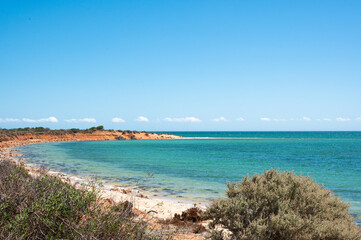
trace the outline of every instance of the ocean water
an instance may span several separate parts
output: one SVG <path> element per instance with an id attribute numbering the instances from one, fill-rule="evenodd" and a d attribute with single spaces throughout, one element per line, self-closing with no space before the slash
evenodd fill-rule
<path id="1" fill-rule="evenodd" d="M 292 170 L 296 173 L 311 176 L 317 183 L 324 184 L 326 188 L 331 189 L 343 199 L 351 204 L 351 213 L 361 220 L 361 132 L 169 132 L 187 139 L 171 140 L 109 141 L 104 141 L 45 143 L 23 146 L 18 149 L 27 156 L 29 163 L 42 164 L 53 170 L 82 176 L 93 176 L 113 184 L 135 187 L 164 196 L 195 201 L 205 201 L 219 197 L 223 197 L 227 182 L 239 181 L 248 174 L 261 173 L 266 169 L 274 168 L 282 170 Z"/>

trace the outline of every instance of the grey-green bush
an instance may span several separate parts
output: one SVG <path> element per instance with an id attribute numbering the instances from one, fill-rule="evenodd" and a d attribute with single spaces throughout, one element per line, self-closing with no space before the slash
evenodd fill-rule
<path id="1" fill-rule="evenodd" d="M 211 239 L 223 239 L 227 232 L 229 239 L 260 239 L 299 240 L 303 239 L 324 240 L 336 240 L 361 239 L 360 230 L 356 225 L 352 216 L 348 213 L 349 205 L 345 203 L 328 190 L 314 182 L 310 177 L 297 176 L 292 172 L 281 172 L 271 169 L 260 175 L 256 174 L 251 177 L 244 177 L 242 182 L 232 183 L 228 183 L 228 190 L 226 191 L 228 198 L 215 200 L 206 212 L 206 217 L 212 219 L 210 226 L 212 230 Z"/>

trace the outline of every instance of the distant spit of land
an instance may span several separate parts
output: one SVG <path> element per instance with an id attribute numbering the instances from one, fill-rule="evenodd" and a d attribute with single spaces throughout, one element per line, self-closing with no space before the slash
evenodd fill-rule
<path id="1" fill-rule="evenodd" d="M 34 143 L 66 141 L 95 141 L 118 140 L 134 140 L 157 139 L 177 139 L 182 137 L 173 135 L 161 133 L 155 133 L 142 131 L 142 132 L 126 130 L 104 130 L 103 126 L 100 126 L 82 130 L 76 128 L 68 129 L 53 130 L 41 127 L 33 128 L 2 129 L 0 129 L 0 147 L 14 147 L 22 145 Z"/>

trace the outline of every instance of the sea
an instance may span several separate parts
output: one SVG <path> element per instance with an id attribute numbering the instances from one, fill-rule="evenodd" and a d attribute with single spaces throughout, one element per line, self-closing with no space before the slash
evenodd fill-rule
<path id="1" fill-rule="evenodd" d="M 28 145 L 19 147 L 18 150 L 27 157 L 27 162 L 31 164 L 41 164 L 53 171 L 66 173 L 82 177 L 90 176 L 110 184 L 136 188 L 159 196 L 191 201 L 208 202 L 216 198 L 225 197 L 226 183 L 240 181 L 247 175 L 260 174 L 269 169 L 285 170 L 311 177 L 318 183 L 333 191 L 339 197 L 350 204 L 350 213 L 357 218 L 357 223 L 361 224 L 361 132 L 165 132 L 184 137 L 183 139 L 161 140 L 102 141 L 58 142 Z"/>

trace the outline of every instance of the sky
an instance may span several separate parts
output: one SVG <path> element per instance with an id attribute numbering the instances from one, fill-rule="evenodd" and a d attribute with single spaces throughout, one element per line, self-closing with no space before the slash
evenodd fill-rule
<path id="1" fill-rule="evenodd" d="M 0 127 L 7 128 L 45 126 L 53 129 L 66 128 L 86 128 L 99 125 L 112 129 L 151 130 L 156 131 L 311 131 L 361 131 L 361 1 L 308 0 L 296 1 L 215 1 L 211 0 L 153 1 L 76 1 L 72 0 L 34 1 L 0 0 Z"/>

